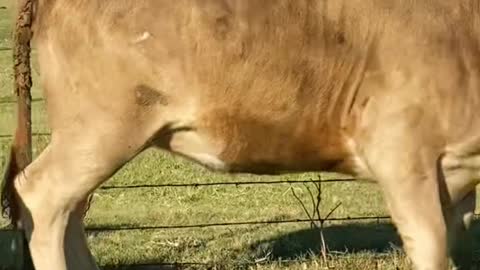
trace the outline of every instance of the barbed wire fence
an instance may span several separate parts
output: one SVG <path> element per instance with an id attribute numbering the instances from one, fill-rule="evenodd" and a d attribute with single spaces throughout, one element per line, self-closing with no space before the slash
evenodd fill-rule
<path id="1" fill-rule="evenodd" d="M 187 188 L 191 187 L 195 188 L 202 187 L 227 186 L 236 187 L 250 185 L 248 186 L 261 185 L 273 185 L 284 184 L 295 185 L 311 183 L 315 185 L 322 184 L 343 183 L 354 182 L 358 180 L 353 178 L 342 178 L 340 179 L 334 179 L 324 180 L 320 179 L 314 180 L 310 179 L 306 180 L 288 180 L 266 181 L 248 181 L 226 182 L 207 182 L 185 183 L 140 184 L 138 185 L 111 185 L 101 186 L 99 190 L 119 190 L 121 189 L 126 190 L 152 188 Z M 256 225 L 267 224 L 298 223 L 311 223 L 313 218 L 310 215 L 308 219 L 302 218 L 286 220 L 274 220 L 270 221 L 266 220 L 260 221 L 233 222 L 204 224 L 164 226 L 137 226 L 103 227 L 87 227 L 87 231 L 130 230 L 142 230 L 165 229 L 198 228 L 226 226 Z M 333 218 L 323 221 L 323 223 L 328 222 L 355 221 L 377 221 L 386 220 L 390 218 L 389 216 L 358 216 L 354 217 Z M 32 137 L 46 137 L 50 136 L 50 132 L 33 132 Z M 0 104 L 15 104 L 14 98 L 5 98 L 0 100 Z M 8 139 L 13 138 L 12 134 L 0 134 L 0 139 Z M 43 98 L 34 98 L 31 103 L 44 102 Z M 298 198 L 293 191 L 294 196 Z M 312 221 L 321 221 L 319 219 Z M 311 197 L 314 195 L 310 193 Z"/>
<path id="2" fill-rule="evenodd" d="M 335 183 L 342 183 L 346 184 L 358 181 L 360 179 L 350 178 L 343 178 L 323 180 L 319 175 L 319 179 L 294 180 L 254 181 L 205 182 L 198 181 L 194 183 L 172 183 L 150 184 L 126 185 L 106 185 L 99 188 L 101 190 L 123 190 L 171 188 L 191 188 L 224 186 L 229 187 L 250 186 L 283 185 L 302 185 L 307 189 L 312 207 L 309 211 L 306 205 L 295 192 L 294 188 L 290 188 L 292 194 L 301 206 L 306 217 L 301 217 L 290 219 L 274 220 L 255 220 L 232 222 L 220 222 L 189 224 L 165 225 L 95 225 L 86 227 L 87 234 L 88 233 L 131 231 L 142 231 L 207 228 L 243 226 L 268 225 L 302 223 L 307 223 L 319 232 L 321 241 L 321 247 L 320 251 L 321 259 L 328 265 L 327 255 L 328 251 L 323 234 L 324 226 L 328 223 L 351 222 L 373 222 L 379 224 L 384 221 L 388 221 L 392 218 L 386 215 L 372 216 L 355 216 L 331 217 L 341 204 L 340 202 L 332 208 L 327 214 L 322 216 L 320 212 L 320 208 L 322 200 L 322 186 Z M 176 262 L 172 263 L 159 264 L 171 267 L 200 266 L 212 266 L 217 263 L 204 263 Z M 16 103 L 15 97 L 0 97 L 0 105 L 11 105 Z M 50 137 L 50 132 L 33 132 L 32 137 Z M 32 98 L 32 103 L 40 103 L 45 102 L 44 98 Z M 14 137 L 10 134 L 0 134 L 0 139 L 10 139 Z M 11 48 L 0 47 L 0 51 L 11 51 Z M 254 265 L 258 265 L 260 262 L 253 262 L 245 264 L 245 266 Z M 315 188 L 313 192 L 306 184 L 313 184 Z M 298 262 L 307 261 L 306 259 L 297 259 L 291 262 Z M 8 228 L 0 228 L 0 231 L 8 231 L 13 229 Z M 386 254 L 378 254 L 374 257 L 382 258 Z M 480 213 L 476 213 L 475 218 L 479 219 Z M 107 265 L 105 269 L 110 269 Z"/>

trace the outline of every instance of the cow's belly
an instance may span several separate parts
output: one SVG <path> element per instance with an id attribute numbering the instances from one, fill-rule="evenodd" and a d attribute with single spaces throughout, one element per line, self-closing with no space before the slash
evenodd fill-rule
<path id="1" fill-rule="evenodd" d="M 307 129 L 303 132 L 294 132 L 300 126 L 288 126 L 286 122 L 275 125 L 259 125 L 259 123 L 251 122 L 232 121 L 228 124 L 221 121 L 203 121 L 195 125 L 182 127 L 157 140 L 157 146 L 192 160 L 214 170 L 230 172 L 239 172 L 269 174 L 275 174 L 283 172 L 310 171 L 326 170 L 352 173 L 353 168 L 348 164 L 352 157 L 341 140 L 342 136 L 334 136 L 325 132 L 320 133 L 312 129 Z M 204 123 L 214 123 L 209 125 Z"/>
<path id="2" fill-rule="evenodd" d="M 228 163 L 221 159 L 221 149 L 218 143 L 207 136 L 199 134 L 198 131 L 186 129 L 182 131 L 175 132 L 168 138 L 160 138 L 158 146 L 169 151 L 187 158 L 203 165 L 213 170 L 222 171 L 229 171 L 230 166 Z"/>

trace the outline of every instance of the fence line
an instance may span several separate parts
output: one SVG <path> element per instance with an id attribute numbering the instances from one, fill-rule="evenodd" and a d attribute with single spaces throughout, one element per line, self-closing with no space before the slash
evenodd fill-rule
<path id="1" fill-rule="evenodd" d="M 377 221 L 378 224 L 382 220 L 390 219 L 390 216 L 361 216 L 357 217 L 349 217 L 331 218 L 323 220 L 319 219 L 318 220 L 314 219 L 297 219 L 275 220 L 232 222 L 207 223 L 203 224 L 177 225 L 169 225 L 147 226 L 138 225 L 138 226 L 133 225 L 131 226 L 89 226 L 85 229 L 90 232 L 119 231 L 149 230 L 158 230 L 181 229 L 201 228 L 216 227 L 242 226 L 249 225 L 268 225 L 277 224 L 300 223 L 311 223 L 317 221 L 322 221 L 326 223 L 332 223 L 346 221 Z"/>
<path id="2" fill-rule="evenodd" d="M 386 215 L 378 216 L 366 216 L 327 217 L 326 219 L 296 218 L 277 220 L 258 220 L 231 222 L 216 222 L 210 223 L 166 225 L 91 225 L 86 227 L 86 232 L 91 233 L 117 232 L 128 231 L 147 231 L 164 230 L 187 229 L 194 229 L 227 227 L 244 226 L 267 225 L 293 224 L 318 222 L 325 223 L 354 222 L 370 222 L 380 224 L 381 221 L 391 220 L 391 216 Z M 320 179 L 316 180 L 288 180 L 266 181 L 239 181 L 235 182 L 187 183 L 148 184 L 134 185 L 123 185 L 117 186 L 113 185 L 103 186 L 98 189 L 102 191 L 117 190 L 121 189 L 126 190 L 152 188 L 184 188 L 191 187 L 195 188 L 202 187 L 225 186 L 233 186 L 235 187 L 249 185 L 270 185 L 287 184 L 292 185 L 312 183 L 317 184 L 324 184 L 353 182 L 363 179 L 347 178 L 334 179 L 324 180 Z M 0 99 L 0 104 L 15 104 L 16 100 L 12 97 L 7 99 Z M 36 137 L 43 136 L 50 136 L 50 132 L 36 132 L 31 135 Z M 0 139 L 5 138 L 13 138 L 12 134 L 0 134 Z M 34 98 L 31 103 L 43 102 L 44 98 Z M 480 218 L 480 213 L 475 213 L 474 218 Z M 0 48 L 0 51 L 12 50 L 9 48 Z M 0 231 L 7 231 L 11 229 L 0 228 Z M 184 263 L 174 264 L 175 265 L 185 265 Z"/>
<path id="3" fill-rule="evenodd" d="M 128 231 L 135 231 L 142 230 L 146 231 L 159 230 L 186 229 L 221 227 L 240 226 L 253 225 L 272 225 L 281 224 L 304 223 L 310 223 L 318 221 L 322 221 L 325 223 L 335 223 L 347 221 L 375 221 L 378 223 L 383 220 L 387 220 L 391 218 L 390 216 L 364 216 L 350 217 L 329 218 L 324 220 L 319 219 L 317 220 L 299 218 L 295 219 L 275 220 L 262 220 L 254 221 L 232 222 L 226 222 L 208 223 L 198 224 L 176 225 L 156 225 L 152 226 L 136 225 L 126 226 L 128 225 L 97 225 L 88 226 L 84 229 L 88 232 L 105 232 Z M 12 229 L 4 228 L 5 229 L 0 229 L 0 231 L 12 231 Z M 474 215 L 476 218 L 480 217 L 479 213 Z"/>
<path id="4" fill-rule="evenodd" d="M 261 185 L 284 184 L 294 184 L 317 183 L 329 183 L 354 182 L 362 179 L 348 178 L 343 179 L 317 180 L 288 180 L 266 181 L 249 181 L 227 182 L 222 182 L 200 183 L 181 183 L 159 184 L 131 185 L 109 186 L 103 186 L 98 189 L 102 190 L 125 189 L 153 188 L 178 187 L 195 187 L 193 188 L 208 186 L 232 186 L 255 185 Z"/>
<path id="5" fill-rule="evenodd" d="M 223 227 L 235 226 L 258 225 L 293 224 L 294 223 L 310 223 L 315 222 L 334 223 L 350 221 L 364 222 L 371 221 L 378 222 L 391 219 L 391 216 L 383 216 L 359 216 L 349 217 L 351 216 L 322 219 L 300 218 L 277 220 L 264 220 L 232 222 L 221 222 L 180 225 L 156 225 L 152 226 L 138 225 L 111 225 L 87 226 L 85 231 L 92 232 L 104 232 L 127 231 L 135 231 L 142 230 L 146 231 L 157 230 L 187 229 L 200 228 Z M 105 186 L 98 188 L 101 190 L 126 189 L 153 188 L 178 187 L 226 186 L 257 185 L 293 184 L 320 183 L 337 183 L 354 182 L 362 179 L 348 178 L 340 179 L 320 180 L 289 180 L 267 181 L 250 181 L 228 182 L 196 183 L 178 183 L 150 185 L 133 185 L 111 186 Z M 475 218 L 480 218 L 480 213 L 475 213 Z M 0 229 L 5 231 L 9 229 Z"/>
<path id="6" fill-rule="evenodd" d="M 17 103 L 16 98 L 12 97 L 13 98 L 6 98 L 0 99 L 0 104 L 15 104 Z M 31 102 L 34 103 L 44 102 L 46 100 L 43 98 L 32 98 Z"/>
<path id="7" fill-rule="evenodd" d="M 34 132 L 36 133 L 32 133 L 32 136 L 38 137 L 45 136 L 49 136 L 52 134 L 48 132 Z M 0 139 L 6 139 L 13 138 L 13 135 L 11 134 L 0 134 Z"/>

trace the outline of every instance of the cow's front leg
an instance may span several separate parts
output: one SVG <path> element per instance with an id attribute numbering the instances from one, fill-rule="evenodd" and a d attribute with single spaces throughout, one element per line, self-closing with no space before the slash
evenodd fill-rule
<path id="1" fill-rule="evenodd" d="M 446 270 L 448 266 L 447 241 L 447 229 L 444 220 L 436 185 L 436 181 L 434 177 L 425 175 L 412 175 L 394 180 L 382 179 L 393 182 L 387 183 L 382 183 L 385 196 L 392 218 L 398 230 L 403 242 L 405 251 L 413 263 L 414 269 L 421 270 Z"/>
<path id="2" fill-rule="evenodd" d="M 422 114 L 415 110 L 401 112 L 395 115 L 386 115 L 386 119 L 376 119 L 375 126 L 370 128 L 370 132 L 360 144 L 365 160 L 365 165 L 372 177 L 377 179 L 384 192 L 385 199 L 394 222 L 403 241 L 405 251 L 417 270 L 444 270 L 448 269 L 447 244 L 447 229 L 443 215 L 439 184 L 438 167 L 438 162 L 441 155 L 439 144 L 432 132 L 424 132 L 423 128 L 429 129 L 427 123 L 421 123 L 426 120 L 420 118 Z M 422 137 L 424 133 L 430 136 Z"/>

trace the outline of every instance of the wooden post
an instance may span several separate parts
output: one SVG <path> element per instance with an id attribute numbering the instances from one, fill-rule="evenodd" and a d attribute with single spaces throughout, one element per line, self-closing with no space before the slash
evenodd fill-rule
<path id="1" fill-rule="evenodd" d="M 30 55 L 31 51 L 32 25 L 32 17 L 33 5 L 31 1 L 19 1 L 25 4 L 18 8 L 14 41 L 15 46 L 13 51 L 14 63 L 14 90 L 17 97 L 17 126 L 14 145 L 15 147 L 15 157 L 17 166 L 21 170 L 27 167 L 32 160 L 31 111 L 31 89 L 32 85 Z"/>
<path id="2" fill-rule="evenodd" d="M 32 25 L 33 19 L 33 4 L 31 0 L 20 0 L 17 13 L 16 24 L 14 35 L 14 48 L 13 52 L 14 64 L 14 89 L 17 99 L 17 127 L 15 135 L 14 148 L 14 158 L 17 166 L 20 171 L 27 167 L 32 161 L 32 149 L 31 92 L 32 83 L 30 54 L 31 54 Z M 19 258 L 20 268 L 24 270 L 28 270 L 33 269 L 33 266 L 27 242 L 23 231 L 16 231 L 20 236 L 11 240 L 16 242 L 17 251 L 13 250 Z"/>

